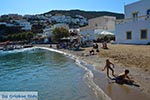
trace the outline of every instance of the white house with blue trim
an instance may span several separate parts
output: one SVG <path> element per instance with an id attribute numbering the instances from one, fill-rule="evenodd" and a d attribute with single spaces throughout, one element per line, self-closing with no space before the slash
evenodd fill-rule
<path id="1" fill-rule="evenodd" d="M 136 2 L 135 2 L 131 4 L 125 5 L 125 19 L 121 20 L 117 20 L 116 23 L 116 43 L 134 44 L 146 44 L 150 43 L 150 0 L 141 0 Z"/>

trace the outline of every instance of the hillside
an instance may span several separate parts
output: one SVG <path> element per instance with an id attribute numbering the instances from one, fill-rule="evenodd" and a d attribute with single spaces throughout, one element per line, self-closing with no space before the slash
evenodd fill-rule
<path id="1" fill-rule="evenodd" d="M 102 16 L 116 16 L 117 19 L 123 19 L 124 18 L 124 14 L 111 12 L 103 11 L 89 11 L 75 10 L 53 10 L 51 11 L 43 14 L 50 14 L 55 15 L 56 14 L 60 14 L 68 16 L 75 17 L 75 15 L 80 15 L 88 19 L 94 18 Z"/>

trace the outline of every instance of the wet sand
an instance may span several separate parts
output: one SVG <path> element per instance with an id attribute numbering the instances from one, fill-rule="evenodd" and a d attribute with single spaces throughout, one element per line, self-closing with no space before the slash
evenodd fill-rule
<path id="1" fill-rule="evenodd" d="M 132 45 L 113 45 L 109 44 L 108 46 L 109 48 L 108 50 L 99 48 L 100 50 L 100 52 L 95 55 L 89 56 L 87 56 L 87 55 L 92 48 L 91 47 L 87 48 L 84 48 L 80 51 L 76 51 L 60 49 L 61 50 L 67 53 L 70 53 L 76 56 L 80 59 L 85 61 L 89 64 L 93 66 L 94 66 L 95 70 L 93 70 L 94 76 L 94 80 L 97 85 L 109 96 L 113 99 L 111 100 L 150 100 L 150 94 L 149 96 L 150 90 L 150 85 L 149 87 L 150 79 L 150 61 L 150 54 L 147 52 L 150 50 L 150 46 Z M 129 76 L 134 78 L 135 82 L 141 87 L 132 86 L 128 85 L 122 85 L 118 84 L 111 80 L 106 77 L 106 72 L 102 72 L 101 70 L 104 66 L 105 65 L 105 61 L 108 57 L 115 65 L 115 74 L 118 74 L 124 71 L 124 69 L 128 69 L 130 70 L 130 74 Z M 44 46 L 49 47 L 49 45 L 41 45 Z M 143 66 L 141 64 L 142 62 Z"/>
<path id="2" fill-rule="evenodd" d="M 103 74 L 103 75 L 99 73 L 94 73 L 95 77 L 94 80 L 97 85 L 99 85 L 100 88 L 101 86 L 101 88 L 108 96 L 112 98 L 112 100 L 149 100 L 149 97 L 145 94 L 140 91 L 140 88 L 139 88 L 135 86 L 125 85 L 126 84 L 122 85 L 118 84 L 111 80 L 105 77 L 107 76 Z"/>

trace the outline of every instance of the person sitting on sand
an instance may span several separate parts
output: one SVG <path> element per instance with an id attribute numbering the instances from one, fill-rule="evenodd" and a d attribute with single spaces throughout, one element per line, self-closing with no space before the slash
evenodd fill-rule
<path id="1" fill-rule="evenodd" d="M 97 43 L 93 45 L 93 49 L 98 49 L 98 44 Z"/>
<path id="2" fill-rule="evenodd" d="M 129 71 L 127 68 L 123 73 L 119 74 L 120 75 L 115 78 L 116 83 L 124 84 L 122 83 L 131 84 L 134 82 L 134 81 L 130 79 L 129 75 L 128 77 Z"/>
<path id="3" fill-rule="evenodd" d="M 107 74 L 108 78 L 110 78 L 109 75 L 109 68 L 112 72 L 112 75 L 115 76 L 114 73 L 114 69 L 113 71 L 114 65 L 113 63 L 108 60 L 110 59 L 106 59 L 106 64 L 104 68 L 105 69 L 102 69 L 103 72 L 106 68 L 107 70 Z M 113 68 L 110 66 L 111 64 L 113 67 Z"/>
<path id="4" fill-rule="evenodd" d="M 95 51 L 93 49 L 89 51 L 90 55 L 95 55 Z"/>
<path id="5" fill-rule="evenodd" d="M 108 49 L 107 44 L 105 41 L 103 44 L 102 42 L 102 48 L 104 49 Z"/>
<path id="6" fill-rule="evenodd" d="M 99 49 L 96 49 L 96 52 L 100 52 Z"/>

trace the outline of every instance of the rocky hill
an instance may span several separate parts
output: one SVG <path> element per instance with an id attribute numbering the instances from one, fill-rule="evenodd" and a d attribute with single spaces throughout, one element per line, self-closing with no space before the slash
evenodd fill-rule
<path id="1" fill-rule="evenodd" d="M 114 16 L 118 19 L 123 19 L 124 18 L 124 14 L 111 12 L 103 11 L 89 11 L 75 10 L 53 10 L 51 11 L 43 14 L 49 14 L 54 15 L 59 14 L 68 16 L 75 17 L 76 15 L 80 15 L 88 19 L 94 18 L 102 16 Z"/>

